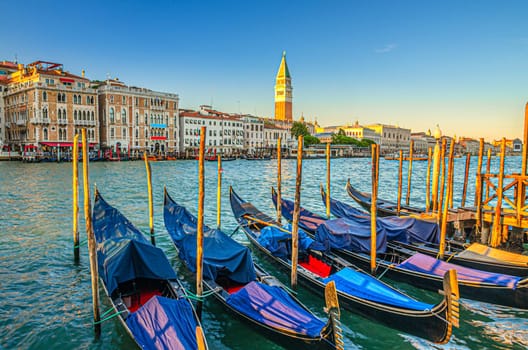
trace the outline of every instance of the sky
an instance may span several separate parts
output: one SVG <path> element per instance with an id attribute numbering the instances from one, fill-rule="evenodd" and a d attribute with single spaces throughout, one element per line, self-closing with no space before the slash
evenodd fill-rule
<path id="1" fill-rule="evenodd" d="M 39 60 L 63 63 L 65 70 L 78 75 L 84 69 L 88 78 L 102 80 L 116 77 L 129 85 L 180 94 L 180 108 L 198 109 L 201 104 L 210 104 L 219 111 L 273 117 L 275 76 L 284 50 L 292 78 L 294 119 L 316 120 L 323 126 L 359 123 L 363 125 L 382 123 L 408 128 L 415 132 L 434 130 L 437 124 L 445 135 L 492 139 L 523 137 L 525 105 L 528 101 L 528 1 L 451 0 L 435 1 L 387 0 L 305 1 L 109 1 L 32 1 L 1 1 L 0 59 L 28 63 Z"/>

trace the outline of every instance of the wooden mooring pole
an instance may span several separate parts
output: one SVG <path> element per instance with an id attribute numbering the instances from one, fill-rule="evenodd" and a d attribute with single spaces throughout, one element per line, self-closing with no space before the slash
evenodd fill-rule
<path id="1" fill-rule="evenodd" d="M 492 151 L 491 147 L 487 149 L 487 154 L 486 173 L 484 174 L 490 174 L 491 170 L 491 163 L 493 155 L 492 156 Z M 486 182 L 486 189 L 484 198 L 486 199 L 489 198 L 490 186 L 489 182 L 487 180 Z"/>
<path id="2" fill-rule="evenodd" d="M 201 320 L 203 302 L 200 300 L 203 293 L 203 243 L 204 221 L 204 163 L 205 149 L 206 127 L 202 125 L 200 132 L 199 164 L 198 167 L 198 190 L 199 188 L 198 200 L 197 235 L 196 277 L 196 294 L 198 298 L 197 307 L 197 315 Z"/>
<path id="3" fill-rule="evenodd" d="M 376 273 L 376 261 L 377 251 L 376 253 L 377 245 L 377 201 L 378 183 L 379 175 L 378 177 L 379 164 L 378 166 L 379 158 L 379 149 L 376 144 L 372 144 L 372 180 L 371 209 L 371 255 L 370 257 L 371 273 L 374 274 Z"/>
<path id="4" fill-rule="evenodd" d="M 431 168 L 432 154 L 432 150 L 430 146 L 428 149 L 428 161 L 427 165 L 426 182 L 426 213 L 428 213 L 431 207 L 431 190 L 430 186 L 431 178 Z"/>
<path id="5" fill-rule="evenodd" d="M 279 137 L 277 143 L 277 221 L 280 226 L 281 222 L 281 216 L 282 218 L 281 209 L 281 137 Z"/>
<path id="6" fill-rule="evenodd" d="M 291 278 L 291 284 L 292 288 L 297 288 L 297 276 L 298 254 L 298 226 L 300 214 L 301 189 L 302 177 L 302 166 L 303 144 L 303 137 L 301 134 L 298 138 L 297 163 L 296 185 L 295 192 L 295 196 L 293 216 L 292 225 L 292 254 L 291 259 L 292 263 Z"/>
<path id="7" fill-rule="evenodd" d="M 153 194 L 152 187 L 151 168 L 149 163 L 148 160 L 147 152 L 145 150 L 144 155 L 144 160 L 146 169 L 147 179 L 148 194 L 149 210 L 149 223 L 150 237 L 152 245 L 155 245 L 155 238 L 154 229 L 153 214 L 154 216 L 153 209 Z"/>
<path id="8" fill-rule="evenodd" d="M 481 176 L 484 147 L 484 139 L 480 137 L 479 144 L 479 150 L 477 167 L 476 172 L 476 180 L 475 199 L 474 204 L 476 208 L 476 227 L 479 232 L 482 232 L 482 174 Z"/>
<path id="9" fill-rule="evenodd" d="M 97 337 L 100 335 L 101 331 L 99 305 L 99 283 L 95 236 L 93 231 L 92 222 L 89 184 L 89 177 L 88 162 L 89 164 L 88 147 L 86 137 L 86 129 L 82 128 L 82 133 L 83 169 L 83 182 L 84 204 L 84 210 L 89 253 L 91 277 L 93 312 L 94 329 Z"/>
<path id="10" fill-rule="evenodd" d="M 433 176 L 432 193 L 432 197 L 433 213 L 437 213 L 438 211 L 438 187 L 439 183 L 440 161 L 440 148 L 439 141 L 437 141 L 435 147 L 434 146 L 433 165 Z"/>
<path id="11" fill-rule="evenodd" d="M 331 144 L 329 141 L 326 146 L 326 161 L 327 165 L 326 182 L 326 214 L 328 219 L 330 219 L 330 192 L 331 170 L 331 165 L 330 161 L 331 149 Z"/>
<path id="12" fill-rule="evenodd" d="M 220 154 L 217 154 L 218 167 L 217 174 L 217 227 L 219 231 L 221 228 L 221 199 L 222 177 L 222 159 Z"/>
<path id="13" fill-rule="evenodd" d="M 465 168 L 464 179 L 463 189 L 462 194 L 461 203 L 461 207 L 464 207 L 465 205 L 467 190 L 468 181 L 470 165 L 471 155 L 470 153 L 467 153 L 466 158 Z"/>
<path id="14" fill-rule="evenodd" d="M 78 262 L 80 258 L 79 249 L 80 249 L 79 244 L 78 218 L 79 213 L 78 200 L 78 188 L 79 184 L 78 173 L 78 145 L 79 133 L 74 136 L 73 146 L 72 173 L 73 177 L 72 178 L 73 212 L 73 233 L 74 255 L 74 261 Z"/>
<path id="15" fill-rule="evenodd" d="M 497 247 L 504 242 L 504 238 L 503 231 L 501 214 L 502 208 L 504 175 L 505 157 L 506 140 L 504 137 L 502 140 L 500 154 L 500 167 L 498 177 L 497 196 L 497 200 L 495 208 L 495 214 L 493 224 L 493 228 L 491 240 L 491 247 Z"/>
<path id="16" fill-rule="evenodd" d="M 447 232 L 447 219 L 448 215 L 449 201 L 452 196 L 452 188 L 449 184 L 452 182 L 454 169 L 454 140 L 452 140 L 450 145 L 448 163 L 448 174 L 447 178 L 448 184 L 446 192 L 446 196 L 442 212 L 441 231 L 439 253 L 439 258 L 442 259 L 444 258 L 445 248 L 445 243 Z"/>
<path id="17" fill-rule="evenodd" d="M 401 149 L 399 152 L 399 162 L 398 181 L 398 186 L 397 205 L 397 214 L 399 217 L 400 213 L 401 207 L 402 187 L 402 183 L 403 161 L 403 152 Z"/>
<path id="18" fill-rule="evenodd" d="M 407 183 L 406 203 L 406 205 L 409 205 L 410 201 L 411 185 L 412 171 L 413 155 L 414 141 L 412 140 L 410 141 L 409 156 L 408 176 Z"/>

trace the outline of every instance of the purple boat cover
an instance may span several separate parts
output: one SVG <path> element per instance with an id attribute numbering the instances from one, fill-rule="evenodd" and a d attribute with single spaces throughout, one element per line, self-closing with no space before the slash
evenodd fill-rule
<path id="1" fill-rule="evenodd" d="M 498 286 L 511 288 L 515 289 L 521 278 L 513 276 L 482 271 L 461 266 L 445 262 L 420 253 L 417 253 L 398 265 L 399 268 L 436 275 L 443 277 L 446 272 L 451 269 L 455 269 L 457 272 L 459 282 L 460 281 L 476 283 L 490 283 Z"/>
<path id="2" fill-rule="evenodd" d="M 229 296 L 226 301 L 229 305 L 250 318 L 276 329 L 293 331 L 312 337 L 318 337 L 326 324 L 301 307 L 281 288 L 274 286 L 270 286 L 257 282 L 251 282 L 237 292 Z"/>
<path id="3" fill-rule="evenodd" d="M 159 296 L 154 296 L 143 306 L 137 311 L 132 314 L 125 320 L 132 333 L 136 341 L 142 349 L 175 349 L 182 350 L 197 349 L 196 332 L 196 328 L 197 324 L 195 320 L 193 311 L 188 300 L 183 299 L 177 300 L 167 298 Z"/>

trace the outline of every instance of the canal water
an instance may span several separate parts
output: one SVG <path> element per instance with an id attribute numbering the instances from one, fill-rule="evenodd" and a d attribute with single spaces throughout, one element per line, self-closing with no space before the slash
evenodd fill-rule
<path id="1" fill-rule="evenodd" d="M 56 163 L 27 164 L 16 162 L 0 162 L 0 349 L 130 349 L 135 345 L 115 318 L 102 324 L 102 336 L 96 340 L 93 335 L 90 278 L 87 246 L 83 245 L 79 265 L 73 262 L 72 234 L 71 163 Z M 464 299 L 461 303 L 461 323 L 448 344 L 439 346 L 367 320 L 346 310 L 342 311 L 346 349 L 523 349 L 528 347 L 528 312 Z M 107 201 L 117 208 L 144 232 L 148 232 L 148 211 L 144 162 L 90 163 L 91 194 L 95 184 Z M 151 163 L 155 206 L 155 229 L 158 243 L 189 288 L 194 291 L 190 276 L 181 264 L 164 228 L 162 214 L 163 185 L 167 187 L 172 197 L 195 213 L 197 205 L 197 161 L 173 161 Z M 241 196 L 269 214 L 274 214 L 269 189 L 276 184 L 276 160 L 266 161 L 237 160 L 223 163 L 222 228 L 230 234 L 236 227 L 229 205 L 228 193 L 231 184 Z M 228 314 L 218 303 L 211 299 L 205 302 L 203 324 L 211 349 L 282 349 L 278 345 L 260 335 Z M 332 161 L 332 196 L 352 204 L 345 191 L 346 180 L 350 177 L 352 185 L 370 193 L 370 159 L 336 159 Z M 318 185 L 325 180 L 326 170 L 325 160 L 304 160 L 303 169 L 302 205 L 319 213 L 324 213 Z M 397 194 L 398 161 L 380 161 L 379 198 L 395 199 Z M 206 222 L 212 226 L 216 221 L 216 163 L 209 161 L 206 165 Z M 411 204 L 424 207 L 425 170 L 427 162 L 413 162 Z M 296 160 L 284 160 L 283 165 L 283 192 L 285 197 L 294 198 Z M 421 300 L 433 303 L 441 299 L 438 294 L 386 280 Z M 298 297 L 319 315 L 323 317 L 323 300 L 300 289 Z M 460 204 L 465 158 L 456 159 L 455 207 Z M 473 204 L 476 160 L 473 156 L 467 203 Z M 506 164 L 506 173 L 519 172 L 520 157 L 508 157 Z M 287 284 L 289 275 L 279 273 L 258 254 L 254 253 L 255 258 Z M 101 290 L 102 312 L 111 306 Z M 243 244 L 248 244 L 243 234 L 238 231 L 233 237 Z M 81 237 L 85 238 L 84 215 L 80 212 Z M 492 169 L 498 170 L 498 158 L 493 158 Z M 406 191 L 406 164 L 404 170 L 404 195 Z"/>

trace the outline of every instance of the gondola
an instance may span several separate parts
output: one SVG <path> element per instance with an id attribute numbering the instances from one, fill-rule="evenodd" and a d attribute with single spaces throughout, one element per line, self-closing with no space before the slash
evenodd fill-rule
<path id="1" fill-rule="evenodd" d="M 249 249 L 236 242 L 220 230 L 212 229 L 204 226 L 203 272 L 203 283 L 205 292 L 212 294 L 231 312 L 244 322 L 283 346 L 293 349 L 304 347 L 312 349 L 343 349 L 339 320 L 333 312 L 326 323 L 317 317 L 286 290 L 279 280 L 265 272 L 262 268 L 253 262 Z M 165 189 L 164 202 L 164 218 L 165 226 L 184 263 L 191 271 L 196 272 L 196 241 L 197 219 L 187 209 L 173 201 Z"/>
<path id="2" fill-rule="evenodd" d="M 371 204 L 371 195 L 367 193 L 359 191 L 352 186 L 349 179 L 348 179 L 346 187 L 347 192 L 351 198 L 355 200 L 358 204 L 366 210 L 370 212 Z M 376 203 L 377 207 L 377 216 L 397 216 L 397 203 L 391 201 L 385 200 L 378 198 Z M 404 205 L 400 205 L 400 216 L 415 215 L 424 214 L 425 210 L 420 208 L 409 206 Z"/>
<path id="3" fill-rule="evenodd" d="M 367 318 L 407 333 L 438 343 L 447 343 L 451 337 L 453 325 L 458 327 L 459 318 L 458 293 L 455 271 L 447 272 L 444 279 L 444 296 L 442 301 L 436 305 L 421 302 L 399 291 L 367 274 L 338 256 L 318 250 L 313 241 L 300 230 L 298 275 L 299 283 L 304 285 L 313 293 L 322 295 L 326 284 L 335 280 L 337 289 L 340 305 Z M 291 248 L 291 228 L 281 226 L 270 217 L 260 211 L 250 203 L 244 201 L 230 187 L 230 201 L 234 216 L 252 244 L 283 270 L 290 271 L 292 265 L 288 255 Z"/>
<path id="4" fill-rule="evenodd" d="M 492 248 L 476 242 L 469 245 L 447 239 L 445 247 L 444 260 L 451 263 L 480 270 L 523 277 L 528 276 L 528 256 L 523 255 Z M 396 235 L 388 244 L 402 247 L 435 257 L 439 257 L 439 229 L 436 223 L 426 221 L 408 217 L 385 216 L 377 219 L 378 224 L 387 228 L 390 236 L 390 232 L 401 231 L 403 226 L 408 231 L 415 232 L 414 239 L 407 239 L 409 235 Z M 352 220 L 370 222 L 369 214 L 361 211 L 345 203 L 332 199 L 330 199 L 330 212 L 337 217 L 345 217 Z M 321 187 L 321 194 L 325 203 L 325 193 Z"/>
<path id="5" fill-rule="evenodd" d="M 93 214 L 93 228 L 97 244 L 97 252 L 98 270 L 103 287 L 112 304 L 114 311 L 127 331 L 141 349 L 207 349 L 208 347 L 198 318 L 191 303 L 187 297 L 185 290 L 162 250 L 152 245 L 139 230 L 116 209 L 109 205 L 102 197 L 96 190 Z"/>
<path id="6" fill-rule="evenodd" d="M 522 279 L 521 277 L 483 271 L 449 263 L 415 251 L 401 247 L 387 244 L 388 229 L 380 225 L 377 229 L 377 272 L 385 274 L 389 278 L 407 283 L 420 288 L 436 291 L 442 287 L 442 277 L 445 272 L 453 268 L 457 271 L 458 281 L 461 297 L 496 304 L 524 309 L 528 309 L 528 278 Z M 358 265 L 363 268 L 370 268 L 370 221 L 365 224 L 345 218 L 329 220 L 302 207 L 299 227 L 313 234 L 317 242 L 333 250 L 345 259 Z M 293 202 L 281 198 L 282 215 L 288 220 L 293 220 Z M 277 202 L 276 195 L 272 194 L 273 200 L 276 206 Z"/>

